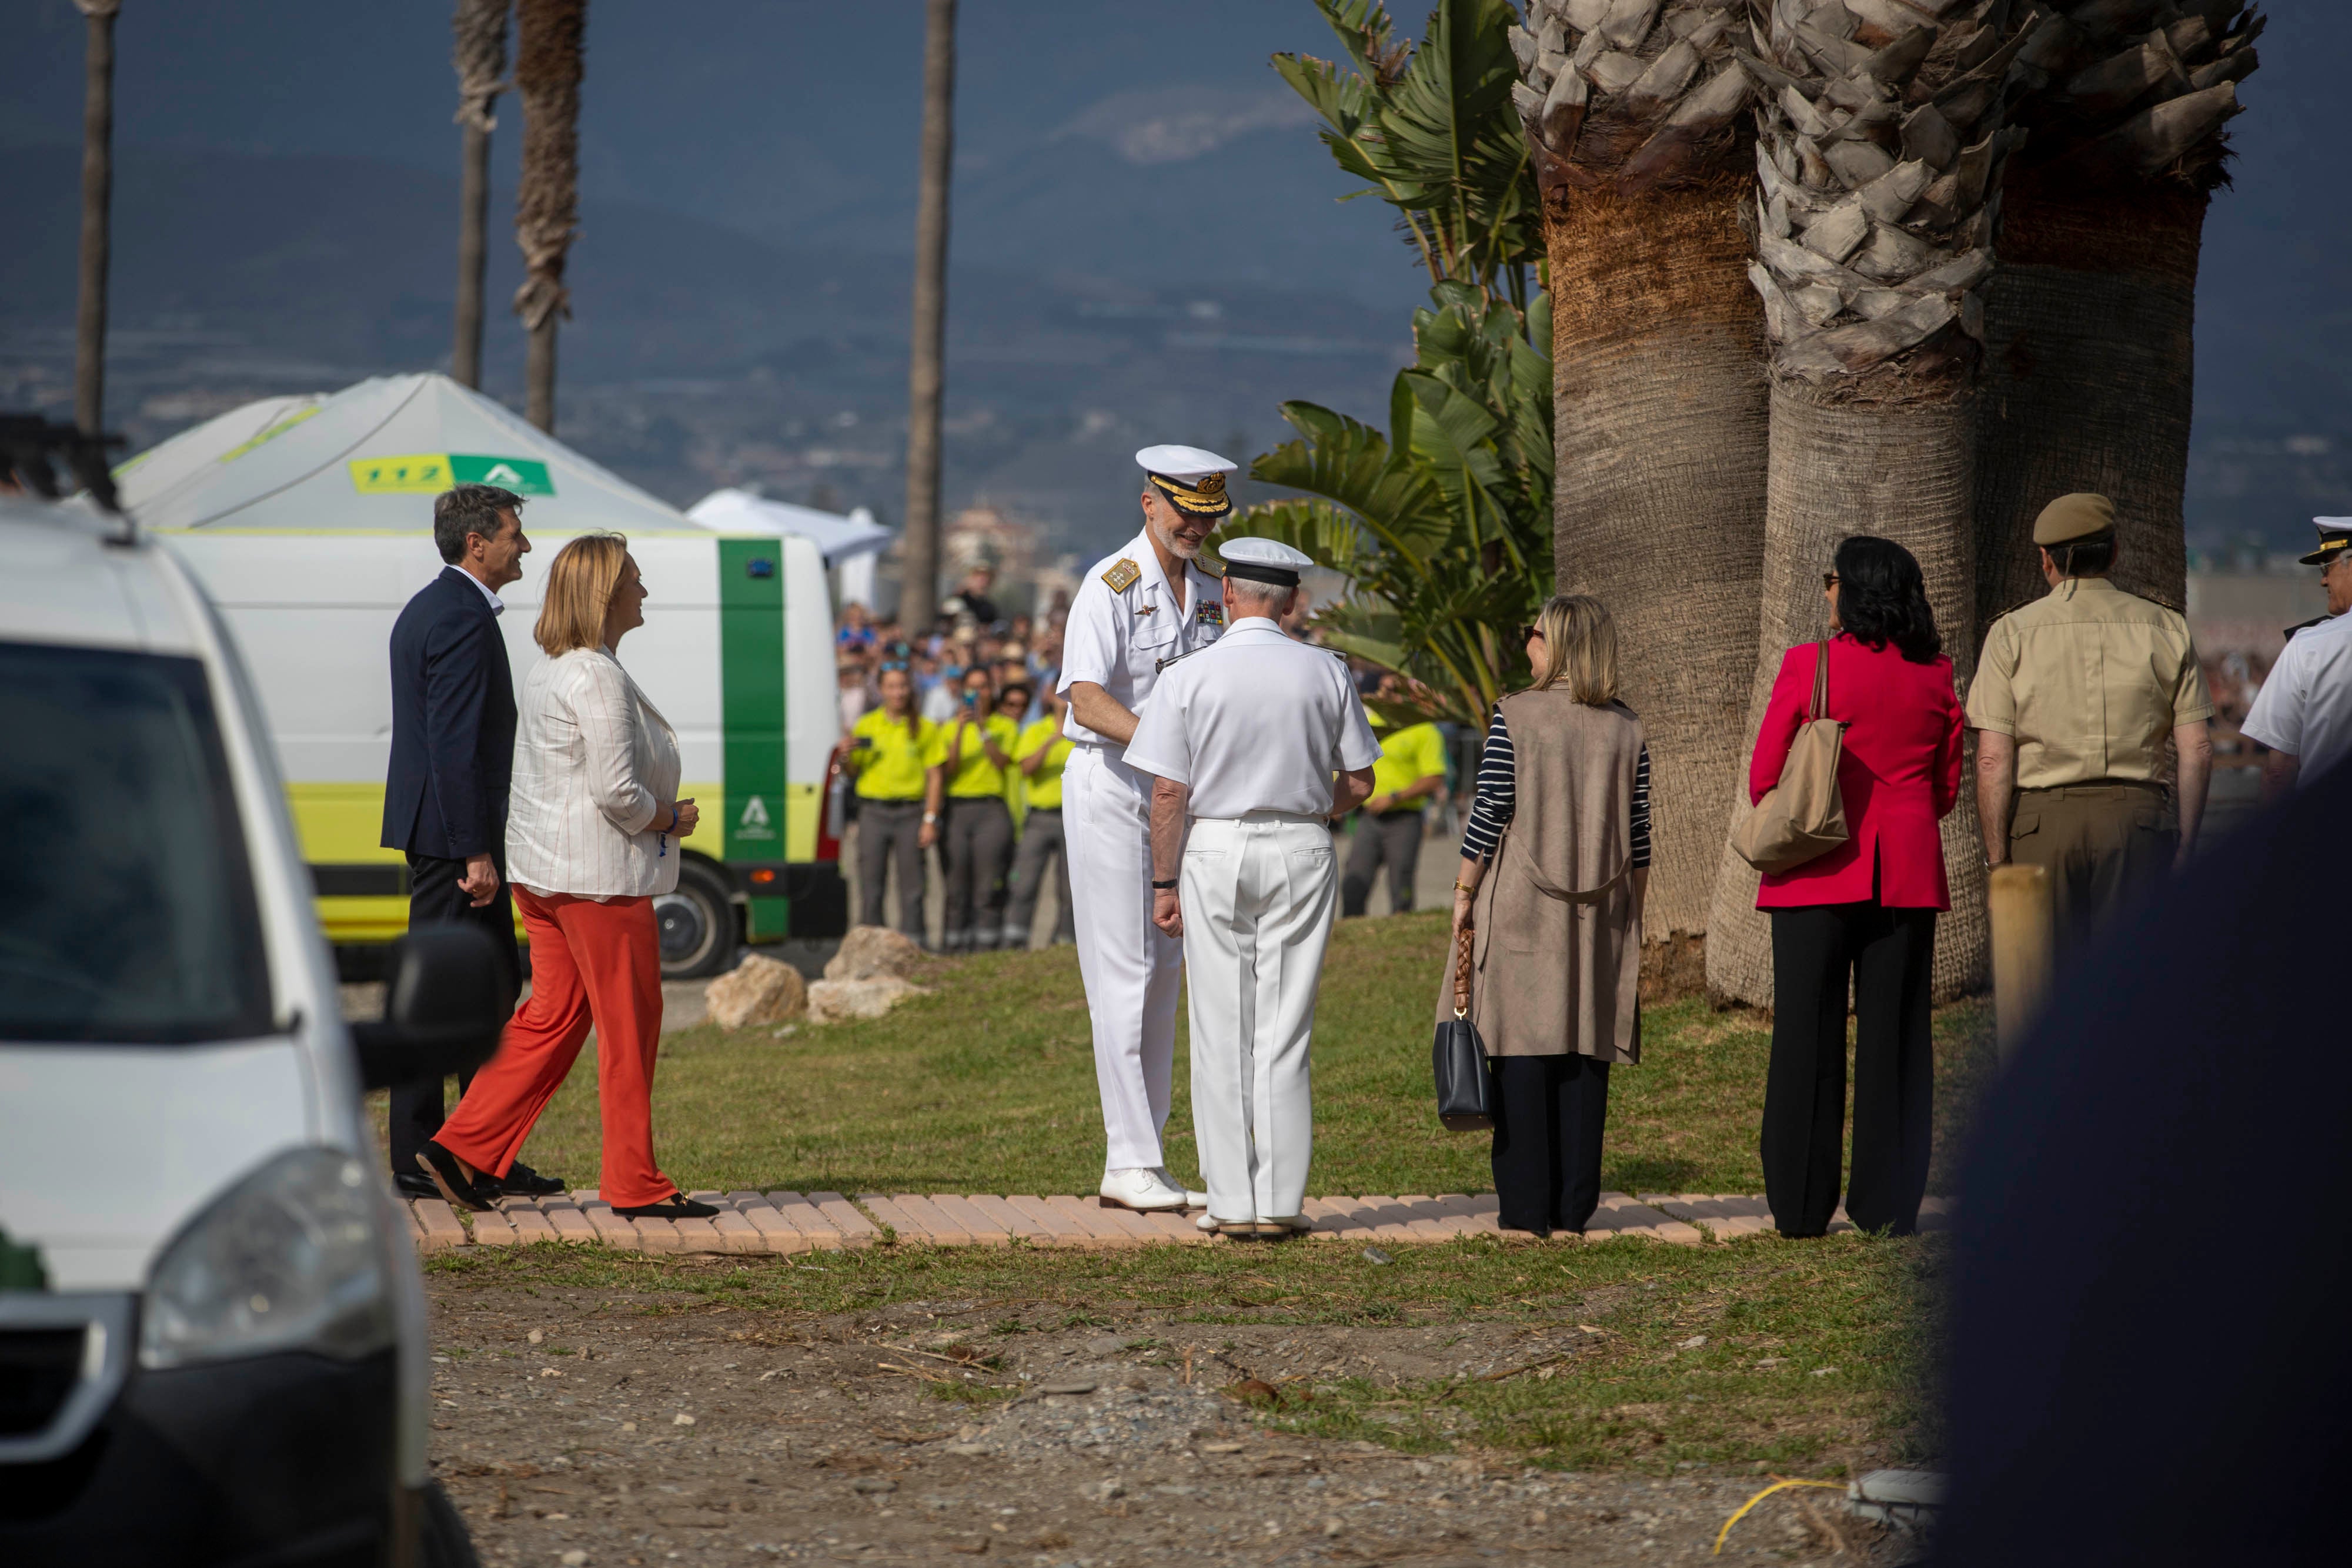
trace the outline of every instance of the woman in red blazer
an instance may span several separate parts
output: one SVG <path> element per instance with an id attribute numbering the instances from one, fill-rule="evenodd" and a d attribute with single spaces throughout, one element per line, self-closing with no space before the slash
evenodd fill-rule
<path id="1" fill-rule="evenodd" d="M 1916 558 L 1894 541 L 1857 535 L 1841 542 L 1824 587 L 1830 612 L 1826 715 L 1845 725 L 1838 779 L 1850 836 L 1844 844 L 1800 866 L 1763 876 L 1757 906 L 1771 915 L 1775 983 L 1774 1029 L 1760 1144 L 1769 1203 L 1784 1236 L 1822 1235 L 1837 1205 L 1845 1099 L 1845 1030 L 1850 977 L 1856 1029 L 1853 1158 L 1846 1211 L 1857 1227 L 1914 1232 L 1929 1166 L 1932 1101 L 1929 976 L 1937 913 L 1950 906 L 1937 823 L 1954 806 L 1961 782 L 1963 716 Z M 1783 656 L 1748 769 L 1751 802 L 1774 787 L 1810 707 L 1821 643 L 1802 643 Z"/>

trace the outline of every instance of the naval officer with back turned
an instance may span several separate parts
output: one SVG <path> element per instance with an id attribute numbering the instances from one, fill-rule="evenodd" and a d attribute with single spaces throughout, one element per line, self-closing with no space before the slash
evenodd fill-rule
<path id="1" fill-rule="evenodd" d="M 1211 644 L 1225 629 L 1219 581 L 1195 562 L 1203 540 L 1231 510 L 1225 477 L 1239 465 L 1214 454 L 1189 446 L 1161 445 L 1141 449 L 1143 531 L 1087 572 L 1068 614 L 1058 689 L 1069 699 L 1064 732 L 1075 745 L 1063 774 L 1065 845 L 1107 1137 L 1101 1202 L 1140 1211 L 1174 1211 L 1204 1206 L 1206 1196 L 1186 1190 L 1167 1170 L 1160 1135 L 1170 1111 L 1181 943 L 1153 925 L 1150 886 L 1150 781 L 1133 773 L 1123 755 L 1166 661 Z"/>
<path id="2" fill-rule="evenodd" d="M 1190 1002 L 1192 1114 L 1209 1202 L 1200 1226 L 1230 1236 L 1281 1237 L 1307 1228 L 1302 1213 L 1313 1139 L 1308 1048 L 1323 958 L 1335 912 L 1338 883 L 1328 821 L 1367 798 L 1380 748 L 1344 661 L 1281 632 L 1307 557 L 1274 540 L 1239 537 L 1222 545 L 1228 632 L 1213 648 L 1170 662 L 1127 747 L 1126 766 L 1152 779 L 1150 881 L 1156 925 L 1183 941 Z"/>

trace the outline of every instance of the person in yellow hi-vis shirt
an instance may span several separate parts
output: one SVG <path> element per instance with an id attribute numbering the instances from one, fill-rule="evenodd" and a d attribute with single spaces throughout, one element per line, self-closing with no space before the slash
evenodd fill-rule
<path id="1" fill-rule="evenodd" d="M 885 897 L 887 872 L 896 862 L 900 911 L 899 930 L 920 944 L 925 941 L 925 852 L 936 840 L 943 753 L 940 728 L 917 714 L 911 675 L 903 661 L 883 664 L 877 683 L 883 706 L 863 715 L 852 727 L 847 765 L 856 779 L 858 846 L 857 865 L 861 889 L 861 925 L 887 925 Z"/>
<path id="2" fill-rule="evenodd" d="M 1000 944 L 1014 832 L 1004 793 L 1019 730 L 1014 721 L 997 713 L 992 674 L 986 666 L 975 664 L 965 672 L 957 716 L 941 727 L 946 791 L 945 836 L 941 852 L 946 880 L 941 946 L 948 953 L 993 949 Z"/>
<path id="3" fill-rule="evenodd" d="M 1009 948 L 1024 949 L 1029 946 L 1035 910 L 1049 859 L 1055 868 L 1057 909 L 1053 945 L 1076 942 L 1062 807 L 1062 771 L 1075 746 L 1062 732 L 1066 699 L 1049 688 L 1043 696 L 1045 714 L 1020 732 L 1014 752 L 1015 772 L 1026 806 L 1012 883 L 1002 945 Z"/>
<path id="4" fill-rule="evenodd" d="M 1389 873 L 1392 914 L 1412 910 L 1418 862 L 1424 832 L 1424 806 L 1445 780 L 1443 737 L 1434 724 L 1426 722 L 1393 727 L 1379 707 L 1369 712 L 1382 750 L 1373 766 L 1372 793 L 1358 814 L 1353 845 L 1341 885 L 1341 914 L 1348 918 L 1365 915 L 1371 891 L 1383 864 Z M 1393 705 L 1402 695 L 1400 678 L 1393 672 L 1382 674 L 1372 695 L 1374 701 Z"/>

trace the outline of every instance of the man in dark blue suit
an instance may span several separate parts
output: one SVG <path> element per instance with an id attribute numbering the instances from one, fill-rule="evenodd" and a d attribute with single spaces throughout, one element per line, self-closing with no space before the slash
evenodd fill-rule
<path id="1" fill-rule="evenodd" d="M 395 623 L 390 643 L 394 720 L 382 843 L 406 852 L 410 877 L 410 925 L 454 921 L 477 924 L 491 937 L 508 969 L 510 1007 L 520 976 L 503 853 L 516 721 L 511 674 L 498 619 L 504 608 L 496 591 L 522 576 L 520 558 L 531 549 L 520 525 L 520 497 L 501 488 L 469 483 L 438 496 L 434 507 L 434 536 L 445 570 L 409 601 Z M 396 1185 L 409 1196 L 439 1196 L 418 1162 L 419 1152 L 444 1123 L 444 1085 L 438 1078 L 394 1087 L 390 1095 L 390 1156 Z M 502 1185 L 503 1191 L 534 1195 L 562 1190 L 562 1184 L 517 1163 Z"/>

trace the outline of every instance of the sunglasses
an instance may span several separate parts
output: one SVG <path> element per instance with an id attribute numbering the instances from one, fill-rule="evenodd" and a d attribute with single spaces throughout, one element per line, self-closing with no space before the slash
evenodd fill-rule
<path id="1" fill-rule="evenodd" d="M 881 664 L 878 667 L 877 674 L 884 674 L 896 672 L 904 673 L 909 671 L 909 665 L 904 661 L 888 661 Z"/>
<path id="2" fill-rule="evenodd" d="M 1822 584 L 1825 591 L 1837 586 L 1841 580 L 1835 570 L 1822 573 Z"/>

